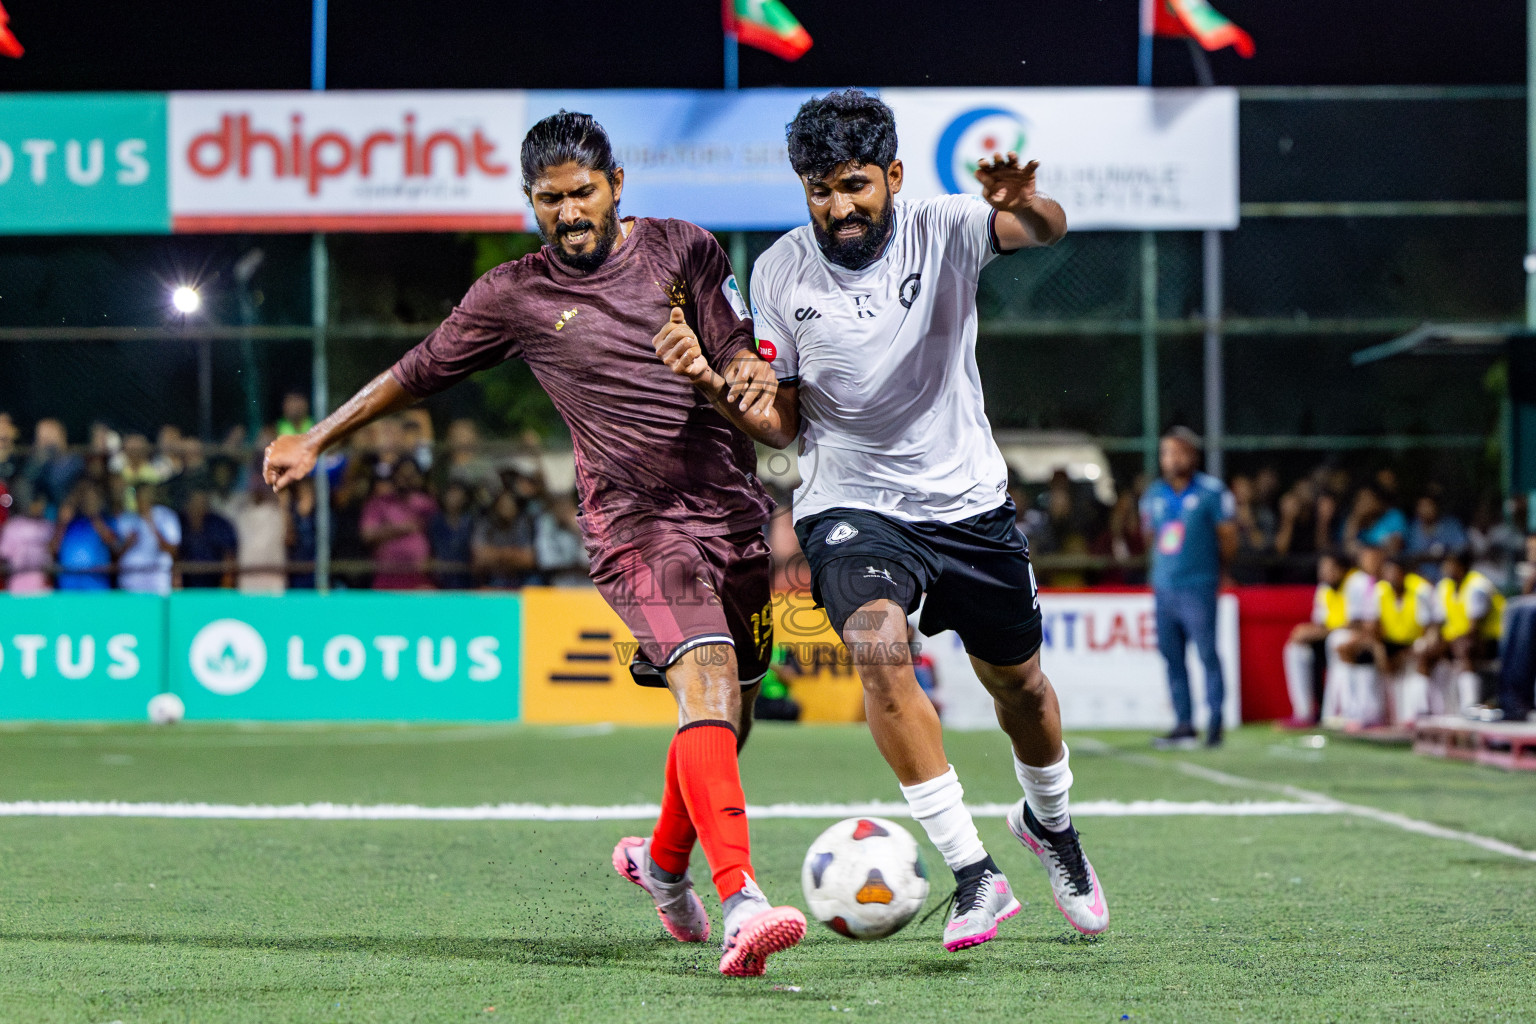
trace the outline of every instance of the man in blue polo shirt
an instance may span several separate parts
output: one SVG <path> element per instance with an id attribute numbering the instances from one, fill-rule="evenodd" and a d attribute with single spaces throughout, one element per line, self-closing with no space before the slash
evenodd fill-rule
<path id="1" fill-rule="evenodd" d="M 1204 668 L 1209 719 L 1206 744 L 1213 747 L 1221 744 L 1224 680 L 1216 646 L 1216 608 L 1222 568 L 1234 554 L 1238 543 L 1233 497 L 1218 478 L 1197 471 L 1201 438 L 1186 427 L 1173 427 L 1160 440 L 1159 461 L 1162 477 L 1150 486 L 1141 500 L 1142 521 L 1152 559 L 1151 581 L 1154 594 L 1158 645 L 1167 666 L 1168 681 L 1177 722 L 1172 732 L 1156 741 L 1159 746 L 1182 748 L 1194 747 L 1196 738 L 1186 659 L 1186 644 L 1193 643 Z"/>

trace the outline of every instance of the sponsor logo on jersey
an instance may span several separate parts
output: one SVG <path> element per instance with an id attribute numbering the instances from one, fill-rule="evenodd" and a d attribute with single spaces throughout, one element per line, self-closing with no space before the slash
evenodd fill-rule
<path id="1" fill-rule="evenodd" d="M 871 307 L 869 302 L 873 295 L 867 294 L 853 295 L 856 313 L 858 319 L 873 318 L 877 315 Z"/>
<path id="2" fill-rule="evenodd" d="M 898 293 L 900 304 L 909 310 L 920 293 L 920 273 L 914 272 L 906 277 L 901 284 Z"/>
<path id="3" fill-rule="evenodd" d="M 750 316 L 748 309 L 739 289 L 735 276 L 731 274 L 721 286 L 721 290 L 728 303 L 739 319 L 746 319 Z"/>
<path id="4" fill-rule="evenodd" d="M 688 304 L 687 282 L 678 277 L 669 282 L 665 283 L 659 281 L 655 282 L 666 296 L 669 306 L 676 307 L 682 307 Z"/>
<path id="5" fill-rule="evenodd" d="M 857 535 L 859 531 L 846 521 L 839 521 L 827 535 L 825 543 L 829 545 L 841 544 Z"/>
<path id="6" fill-rule="evenodd" d="M 802 322 L 809 319 L 821 318 L 821 314 L 813 307 L 802 307 L 795 310 L 794 316 L 797 322 Z"/>
<path id="7" fill-rule="evenodd" d="M 573 318 L 580 312 L 576 307 L 568 310 L 563 311 L 555 325 L 555 330 L 560 331 Z"/>
<path id="8" fill-rule="evenodd" d="M 773 342 L 767 339 L 757 339 L 757 351 L 761 358 L 772 362 L 777 356 L 776 347 Z"/>

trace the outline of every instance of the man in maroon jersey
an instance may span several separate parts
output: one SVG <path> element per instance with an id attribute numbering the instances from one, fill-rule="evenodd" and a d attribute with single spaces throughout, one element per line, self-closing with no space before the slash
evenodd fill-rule
<path id="1" fill-rule="evenodd" d="M 703 845 L 725 913 L 722 974 L 760 975 L 768 955 L 797 944 L 806 923 L 798 909 L 772 906 L 754 882 L 737 754 L 750 725 L 755 686 L 766 672 L 772 641 L 769 552 L 761 536 L 772 506 L 755 473 L 755 447 L 719 410 L 730 402 L 738 414 L 761 415 L 771 407 L 776 383 L 769 364 L 759 358 L 727 257 L 710 234 L 685 221 L 617 217 L 624 178 L 604 129 L 589 115 L 562 111 L 535 124 L 521 144 L 523 182 L 545 246 L 480 278 L 440 328 L 305 434 L 280 437 L 267 448 L 265 479 L 278 490 L 310 473 L 320 453 L 368 423 L 510 358 L 523 359 L 573 432 L 583 528 L 595 583 L 641 644 L 631 667 L 637 683 L 669 687 L 679 705 L 681 725 L 670 746 L 661 814 L 651 838 L 623 838 L 612 855 L 616 870 L 651 894 L 667 931 L 682 941 L 706 941 L 710 923 L 686 870 L 695 839 Z M 654 345 L 678 323 L 689 326 L 721 385 L 709 400 L 659 359 Z"/>

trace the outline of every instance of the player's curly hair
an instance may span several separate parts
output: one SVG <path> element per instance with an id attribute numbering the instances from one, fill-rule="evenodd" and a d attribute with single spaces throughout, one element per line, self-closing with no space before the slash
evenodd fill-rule
<path id="1" fill-rule="evenodd" d="M 848 162 L 887 168 L 896 159 L 897 139 L 894 115 L 891 109 L 879 99 L 858 89 L 845 89 L 806 101 L 786 128 L 789 161 L 797 174 L 817 179 L 824 177 L 837 165 Z"/>
<path id="2" fill-rule="evenodd" d="M 590 114 L 562 110 L 539 121 L 528 131 L 521 145 L 521 172 L 524 191 L 531 191 L 534 182 L 547 168 L 570 162 L 589 169 L 602 172 L 613 185 L 615 172 L 619 167 L 608 134 L 599 122 Z"/>

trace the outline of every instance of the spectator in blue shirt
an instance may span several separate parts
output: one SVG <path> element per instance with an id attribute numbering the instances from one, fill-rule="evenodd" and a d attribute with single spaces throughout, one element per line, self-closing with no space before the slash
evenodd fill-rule
<path id="1" fill-rule="evenodd" d="M 1222 714 L 1225 686 L 1216 646 L 1216 608 L 1223 566 L 1232 559 L 1238 543 L 1233 496 L 1216 477 L 1197 472 L 1200 449 L 1200 437 L 1188 428 L 1173 427 L 1160 439 L 1159 460 L 1162 477 L 1149 487 L 1141 502 L 1143 526 L 1152 555 L 1151 575 L 1159 650 L 1165 660 L 1172 701 L 1177 720 L 1173 731 L 1158 740 L 1159 746 L 1185 748 L 1195 745 L 1196 735 L 1186 660 L 1186 645 L 1193 643 L 1204 668 L 1209 719 L 1206 744 L 1214 747 L 1222 743 Z"/>
<path id="2" fill-rule="evenodd" d="M 104 517 L 106 512 L 105 499 L 100 487 L 87 479 L 76 485 L 61 505 L 53 542 L 54 556 L 60 567 L 57 579 L 57 590 L 111 590 L 111 571 L 114 559 L 122 547 L 121 541 Z"/>
<path id="3" fill-rule="evenodd" d="M 1469 537 L 1461 521 L 1455 517 L 1442 514 L 1438 499 L 1433 495 L 1427 494 L 1418 499 L 1415 508 L 1415 517 L 1407 530 L 1404 549 L 1410 561 L 1417 563 L 1416 572 L 1432 583 L 1441 578 L 1440 562 L 1449 555 L 1469 548 Z"/>
<path id="4" fill-rule="evenodd" d="M 68 452 L 67 434 L 62 421 L 49 418 L 38 421 L 35 427 L 34 441 L 29 458 L 22 470 L 22 477 L 33 485 L 35 491 L 47 496 L 51 507 L 61 507 L 85 472 L 84 462 L 79 455 Z"/>
<path id="5" fill-rule="evenodd" d="M 122 542 L 119 558 L 119 590 L 168 596 L 172 589 L 174 560 L 181 541 L 181 526 L 179 517 L 169 508 L 158 503 L 157 484 L 141 481 L 133 492 L 132 505 L 119 514 L 116 520 L 115 529 Z"/>
<path id="6" fill-rule="evenodd" d="M 454 568 L 443 568 L 433 575 L 438 588 L 457 590 L 470 589 L 475 585 L 470 569 L 475 522 L 472 513 L 469 487 L 461 481 L 451 480 L 444 490 L 441 508 L 429 521 L 428 534 L 433 560 L 446 563 L 454 563 Z"/>
<path id="7" fill-rule="evenodd" d="M 1358 545 L 1362 544 L 1381 548 L 1389 557 L 1402 553 L 1408 525 L 1406 518 L 1401 511 L 1389 505 L 1376 485 L 1367 484 L 1359 489 L 1349 516 L 1345 523 L 1343 537 L 1346 548 L 1351 554 L 1356 554 Z"/>
<path id="8" fill-rule="evenodd" d="M 199 489 L 189 492 L 183 517 L 180 560 L 187 563 L 198 563 L 202 568 L 181 572 L 181 586 L 188 588 L 218 588 L 232 585 L 238 544 L 234 527 L 227 519 L 211 510 L 209 491 Z"/>

